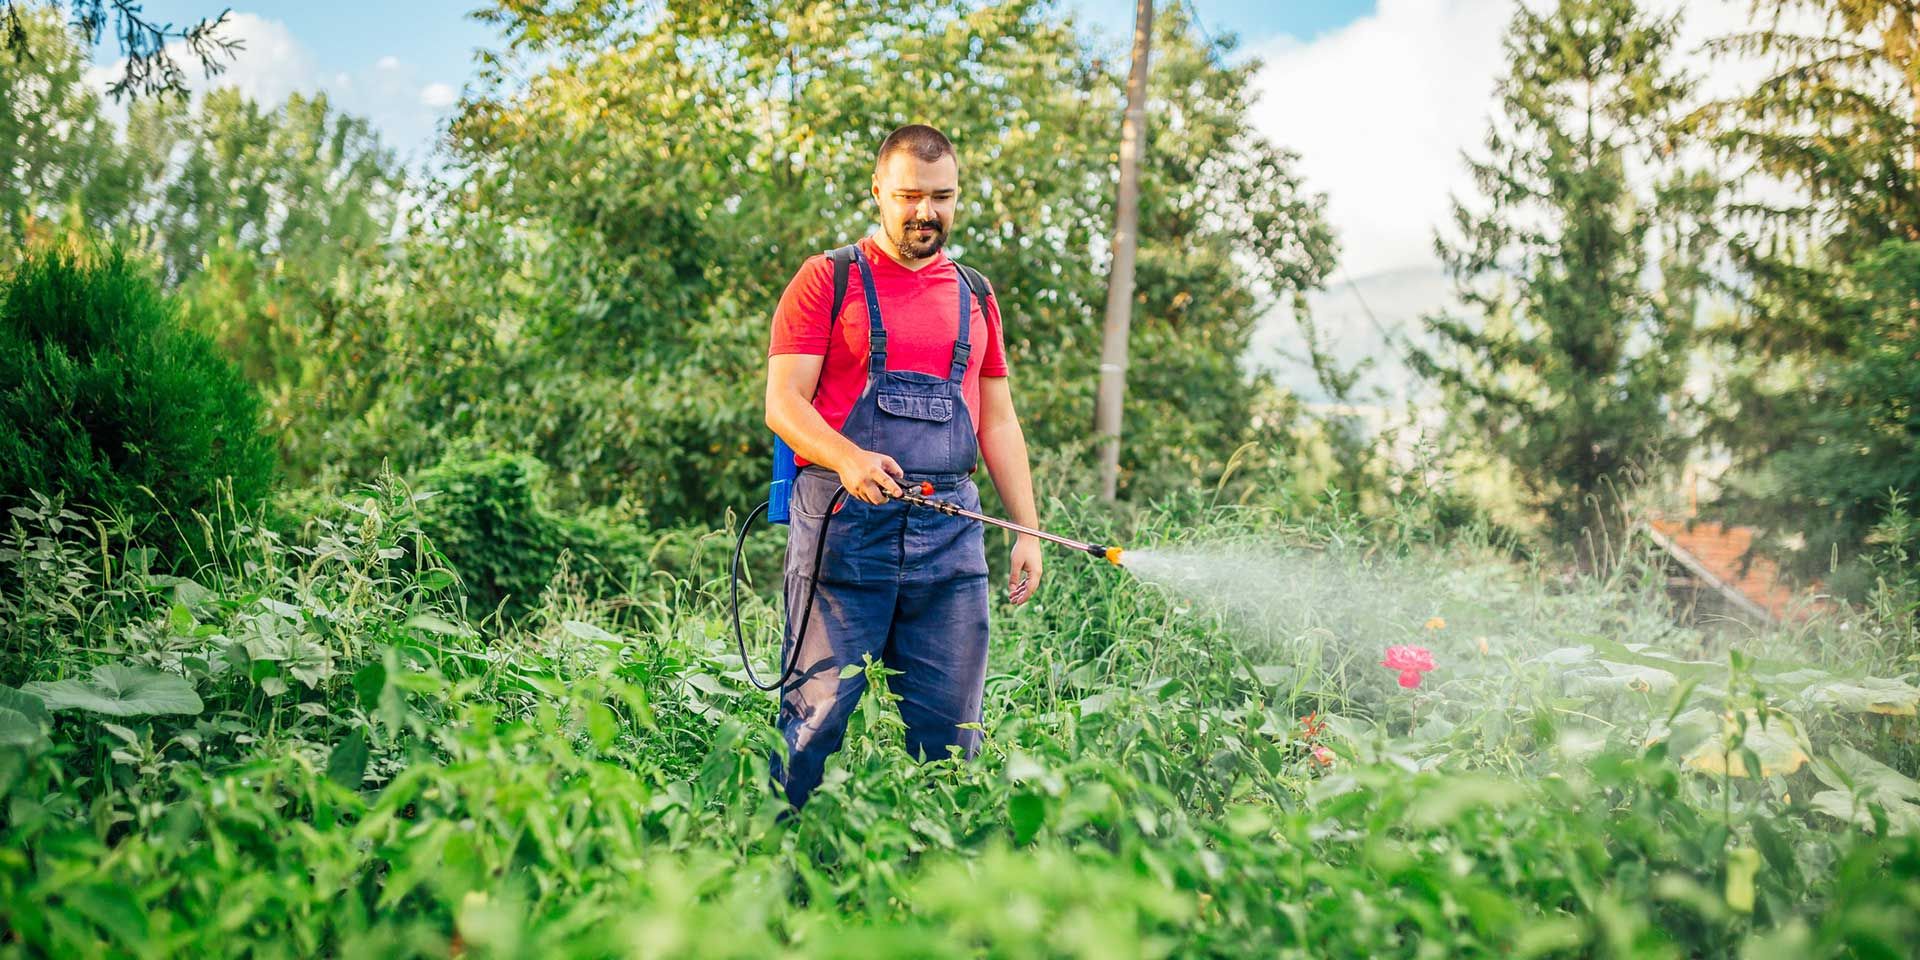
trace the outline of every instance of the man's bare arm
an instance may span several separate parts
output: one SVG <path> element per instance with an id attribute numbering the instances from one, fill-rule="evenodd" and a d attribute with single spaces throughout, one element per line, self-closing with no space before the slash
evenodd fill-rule
<path id="1" fill-rule="evenodd" d="M 981 452 L 996 488 L 1015 522 L 1036 527 L 1039 521 L 1035 501 L 1028 450 L 1013 402 L 1008 377 L 981 377 L 981 428 L 979 434 Z"/>
<path id="2" fill-rule="evenodd" d="M 982 377 L 980 447 L 994 484 L 1014 521 L 1035 528 L 1039 522 L 1035 501 L 1028 450 L 1013 402 L 1008 377 Z M 1024 603 L 1038 586 L 1042 578 L 1044 564 L 1038 539 L 1024 533 L 1016 539 L 1011 558 L 1008 588 L 1010 601 L 1016 605 Z"/>
<path id="3" fill-rule="evenodd" d="M 895 480 L 904 473 L 892 458 L 862 449 L 829 425 L 813 406 L 812 399 L 825 359 L 818 355 L 782 354 L 768 358 L 765 424 L 788 443 L 802 458 L 836 472 L 851 495 L 874 505 L 901 491 Z"/>

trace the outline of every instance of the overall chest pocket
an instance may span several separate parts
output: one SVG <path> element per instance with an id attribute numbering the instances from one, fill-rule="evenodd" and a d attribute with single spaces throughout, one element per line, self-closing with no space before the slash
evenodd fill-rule
<path id="1" fill-rule="evenodd" d="M 956 394 L 945 382 L 923 385 L 909 381 L 893 383 L 876 391 L 874 422 L 876 447 L 894 457 L 909 473 L 949 473 L 962 469 L 953 463 L 955 454 L 953 434 L 962 427 L 956 409 Z"/>
<path id="2" fill-rule="evenodd" d="M 877 394 L 877 403 L 881 411 L 897 417 L 943 424 L 951 420 L 954 412 L 954 403 L 951 397 L 882 391 Z"/>

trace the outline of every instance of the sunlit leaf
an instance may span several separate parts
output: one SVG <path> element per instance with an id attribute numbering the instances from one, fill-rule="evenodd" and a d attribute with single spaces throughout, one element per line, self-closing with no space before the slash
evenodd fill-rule
<path id="1" fill-rule="evenodd" d="M 1741 750 L 1750 751 L 1758 758 L 1760 766 L 1757 776 L 1766 777 L 1791 773 L 1798 770 L 1810 760 L 1808 747 L 1797 731 L 1798 725 L 1784 714 L 1773 713 L 1764 728 L 1760 723 L 1757 711 L 1749 710 L 1745 712 L 1745 730 L 1738 750 L 1728 750 L 1733 732 L 1724 730 L 1693 749 L 1684 759 L 1683 766 L 1703 773 L 1736 777 L 1754 777 Z"/>

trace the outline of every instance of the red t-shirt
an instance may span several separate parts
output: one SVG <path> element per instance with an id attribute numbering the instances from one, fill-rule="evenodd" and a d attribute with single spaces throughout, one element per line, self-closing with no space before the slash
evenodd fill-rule
<path id="1" fill-rule="evenodd" d="M 814 408 L 831 427 L 840 430 L 865 387 L 869 354 L 869 321 L 857 263 L 850 267 L 840 318 L 829 325 L 833 294 L 833 271 L 830 259 L 821 253 L 806 260 L 786 289 L 773 316 L 769 356 L 783 354 L 825 355 L 825 360 L 814 399 Z M 919 271 L 909 270 L 887 255 L 870 236 L 859 241 L 870 266 L 887 334 L 887 368 L 947 376 L 950 372 L 957 328 L 959 277 L 944 250 Z M 1007 377 L 1008 371 L 998 305 L 974 297 L 969 338 L 973 347 L 962 385 L 965 404 L 977 434 L 980 427 L 980 377 Z"/>

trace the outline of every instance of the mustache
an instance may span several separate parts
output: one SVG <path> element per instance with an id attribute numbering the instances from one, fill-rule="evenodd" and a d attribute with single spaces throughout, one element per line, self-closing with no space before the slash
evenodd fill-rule
<path id="1" fill-rule="evenodd" d="M 938 220 L 911 220 L 904 223 L 903 227 L 907 230 L 922 229 L 930 229 L 937 233 L 944 232 L 942 225 Z"/>

